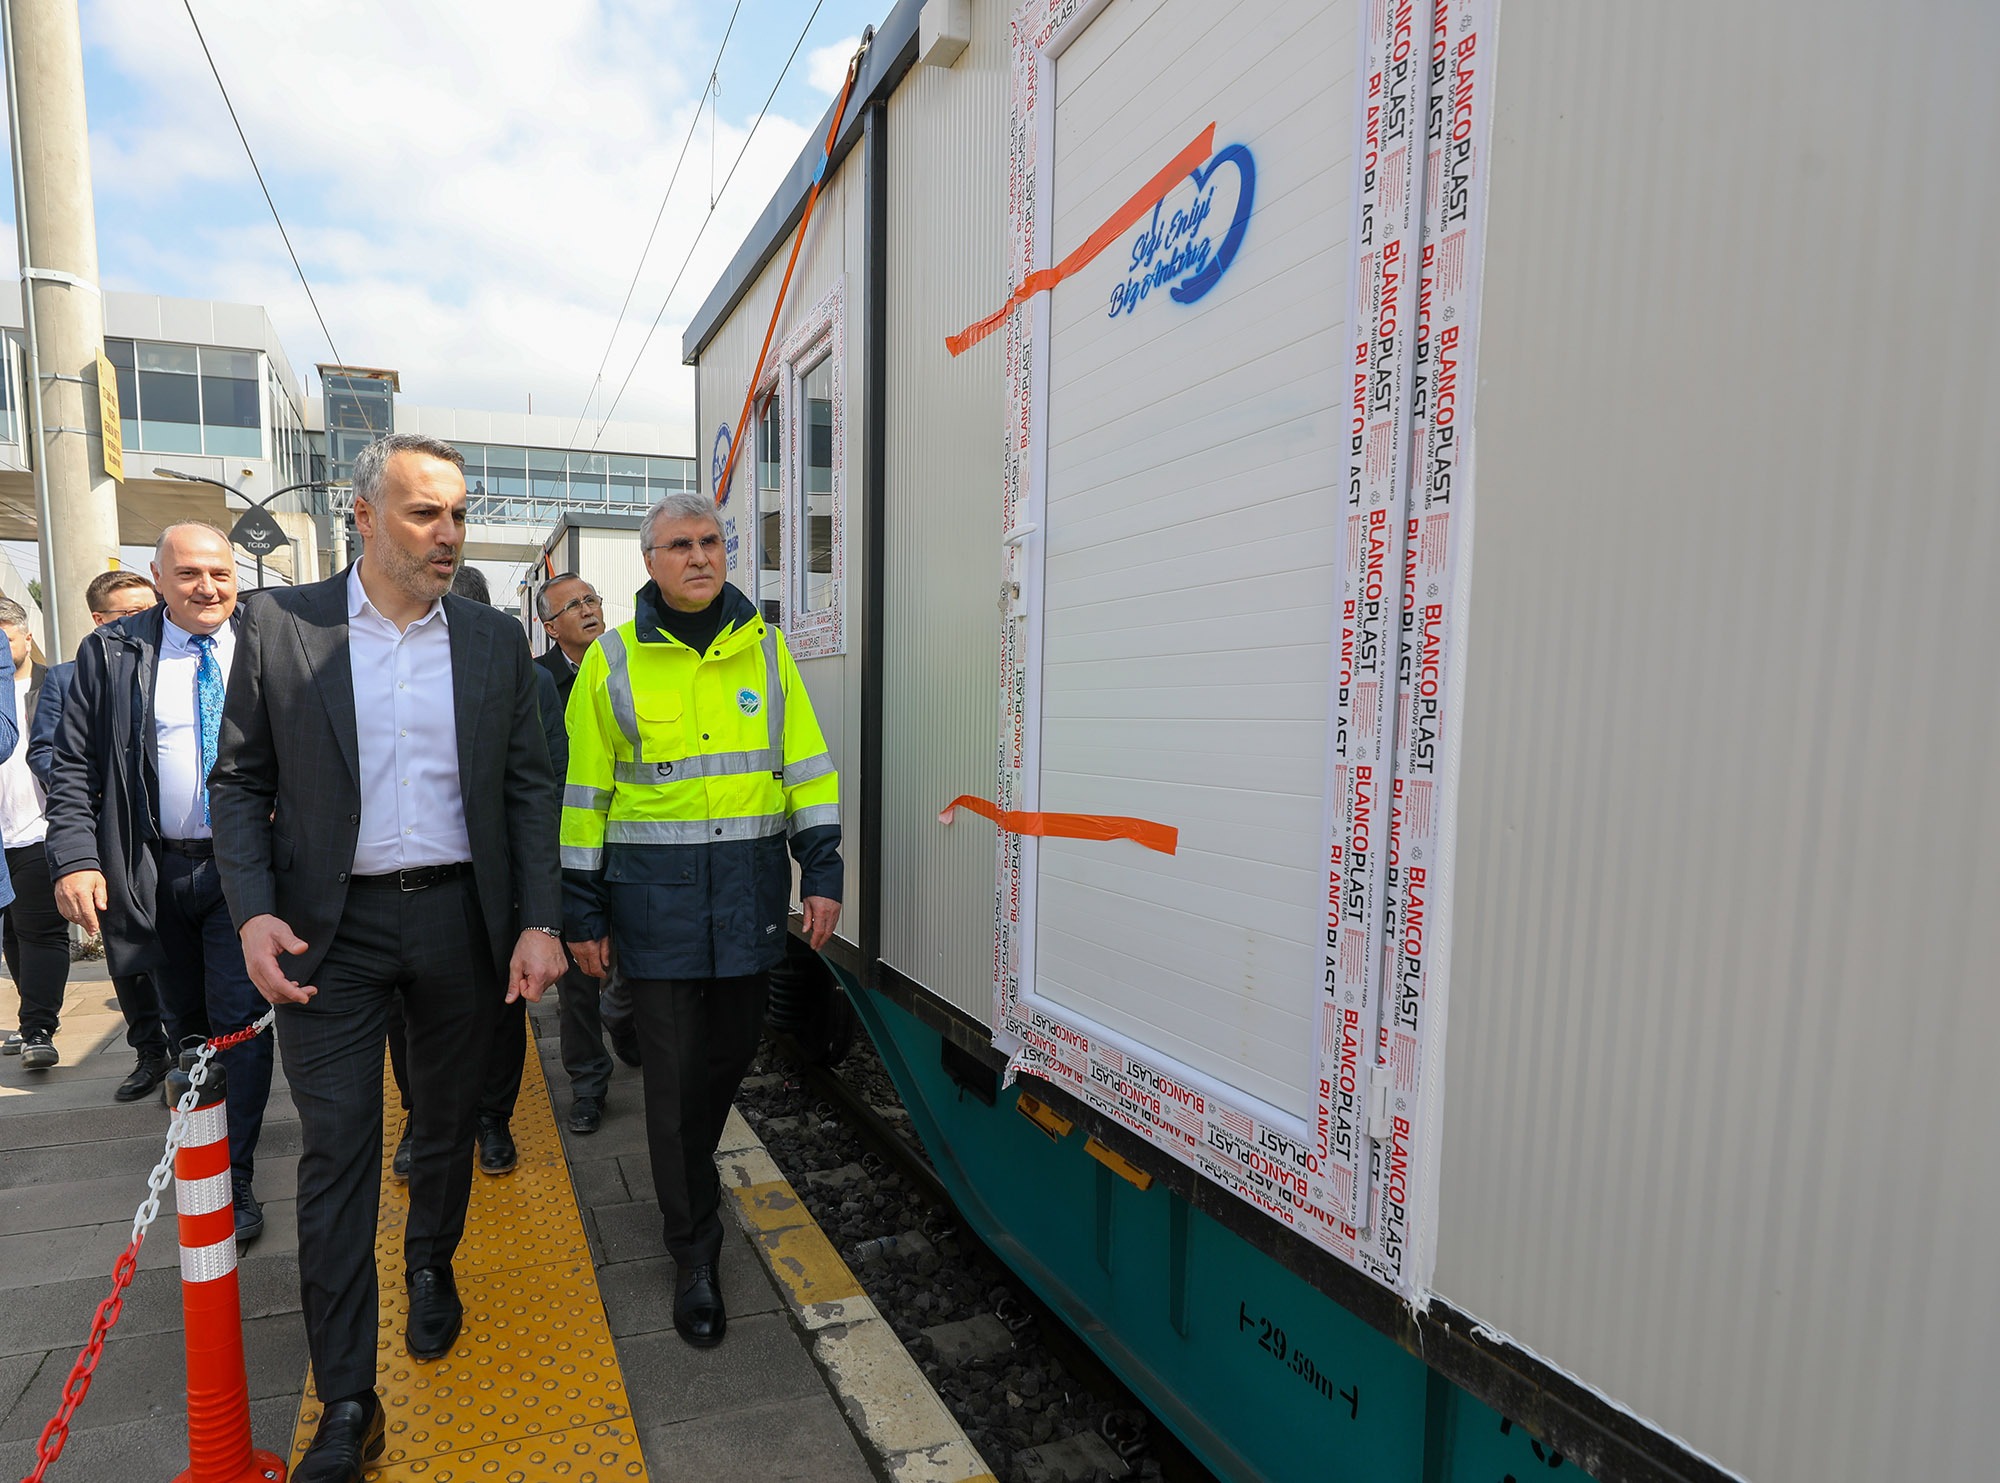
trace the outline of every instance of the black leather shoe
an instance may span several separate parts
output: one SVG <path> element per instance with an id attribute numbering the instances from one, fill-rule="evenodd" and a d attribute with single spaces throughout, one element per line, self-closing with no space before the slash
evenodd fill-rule
<path id="1" fill-rule="evenodd" d="M 679 1275 L 673 1318 L 676 1330 L 687 1343 L 696 1348 L 709 1348 L 721 1343 L 726 1330 L 727 1320 L 716 1267 L 712 1262 L 690 1267 Z"/>
<path id="2" fill-rule="evenodd" d="M 292 1483 L 361 1483 L 365 1467 L 381 1457 L 386 1447 L 386 1419 L 378 1398 L 371 1391 L 365 1401 L 343 1399 L 324 1408 L 312 1444 L 291 1475 Z"/>
<path id="3" fill-rule="evenodd" d="M 169 1069 L 169 1061 L 163 1056 L 156 1057 L 141 1054 L 133 1070 L 114 1090 L 114 1099 L 121 1103 L 132 1102 L 146 1097 L 158 1087 Z"/>
<path id="4" fill-rule="evenodd" d="M 235 1238 L 239 1248 L 246 1246 L 262 1235 L 265 1223 L 261 1203 L 255 1198 L 249 1179 L 236 1178 L 233 1182 L 233 1197 L 235 1216 Z"/>
<path id="5" fill-rule="evenodd" d="M 630 1022 L 612 1027 L 607 1027 L 607 1034 L 613 1050 L 619 1059 L 629 1066 L 636 1068 L 641 1065 L 641 1049 L 636 1029 Z"/>
<path id="6" fill-rule="evenodd" d="M 409 1312 L 406 1330 L 406 1348 L 412 1357 L 421 1361 L 436 1360 L 450 1352 L 460 1331 L 464 1312 L 450 1268 L 445 1267 L 419 1268 L 409 1274 L 407 1286 Z"/>
<path id="7" fill-rule="evenodd" d="M 568 1121 L 568 1130 L 579 1135 L 593 1135 L 601 1125 L 603 1105 L 601 1097 L 578 1096 L 573 1105 Z"/>
<path id="8" fill-rule="evenodd" d="M 392 1159 L 392 1177 L 399 1182 L 406 1182 L 410 1176 L 413 1156 L 413 1133 L 407 1120 Z"/>
<path id="9" fill-rule="evenodd" d="M 518 1157 L 516 1146 L 506 1122 L 482 1122 L 479 1127 L 477 1142 L 478 1152 L 478 1167 L 482 1173 L 494 1176 L 507 1175 L 515 1169 Z"/>

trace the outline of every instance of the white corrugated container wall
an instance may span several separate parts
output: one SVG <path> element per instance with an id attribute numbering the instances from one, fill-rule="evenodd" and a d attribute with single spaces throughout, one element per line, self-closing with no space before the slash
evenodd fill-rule
<path id="1" fill-rule="evenodd" d="M 1218 150 L 1237 145 L 1262 161 L 1181 183 L 1128 238 L 1176 225 L 1199 199 L 1218 210 L 1213 239 L 1245 200 L 1258 228 L 1199 305 L 1174 304 L 1165 289 L 1128 308 L 1113 294 L 1144 277 L 1123 241 L 1051 292 L 1041 656 L 1027 683 L 1040 704 L 1040 809 L 1157 818 L 1180 829 L 1174 855 L 1055 838 L 1037 842 L 1035 994 L 1187 1068 L 1307 1124 L 1326 884 L 1322 834 L 1336 536 L 1346 455 L 1345 381 L 1356 7 L 1348 3 L 1277 8 L 1257 26 L 1201 0 L 1135 0 L 1097 16 L 1054 63 L 1051 232 L 1056 256 L 1089 235 L 1151 170 L 1214 122 Z"/>
<path id="2" fill-rule="evenodd" d="M 2000 631 L 2000 389 L 1993 370 L 2000 158 L 2000 11 L 1990 5 L 1845 1 L 1616 7 L 1576 0 L 1502 7 L 1477 435 L 1477 497 L 1437 1291 L 1743 1474 L 1762 1480 L 1990 1477 L 2000 1214 L 2000 1083 L 1989 1063 L 2000 1034 L 2000 821 L 1993 644 Z"/>
<path id="3" fill-rule="evenodd" d="M 861 606 L 863 598 L 862 417 L 865 341 L 862 331 L 864 230 L 863 152 L 858 146 L 828 178 L 815 207 L 765 364 L 766 380 L 787 339 L 838 288 L 844 317 L 839 417 L 844 435 L 835 438 L 845 572 L 842 596 L 845 624 L 844 652 L 824 658 L 799 658 L 798 664 L 839 774 L 846 890 L 838 936 L 852 944 L 860 928 L 862 875 L 859 869 Z M 703 490 L 713 496 L 717 432 L 724 424 L 743 437 L 736 425 L 796 232 L 779 243 L 776 253 L 699 354 L 697 458 Z M 754 573 L 747 566 L 756 531 L 756 448 L 753 438 L 738 455 L 723 513 L 739 535 L 739 560 L 731 566 L 730 579 L 755 599 Z M 790 639 L 795 656 L 801 649 L 795 632 Z"/>
<path id="4" fill-rule="evenodd" d="M 992 1019 L 995 843 L 991 826 L 967 817 L 949 830 L 936 822 L 938 808 L 961 793 L 992 797 L 998 704 L 1001 464 L 1005 417 L 1001 334 L 952 359 L 942 336 L 986 314 L 1007 295 L 1009 50 L 1008 6 L 1000 0 L 979 0 L 970 46 L 948 70 L 916 66 L 888 100 L 889 146 L 886 473 L 882 955 L 885 962 L 983 1024 Z"/>

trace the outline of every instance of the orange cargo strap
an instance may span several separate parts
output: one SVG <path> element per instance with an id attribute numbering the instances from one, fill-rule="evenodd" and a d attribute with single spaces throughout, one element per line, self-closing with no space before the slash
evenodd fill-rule
<path id="1" fill-rule="evenodd" d="M 746 390 L 746 395 L 724 464 L 713 491 L 716 505 L 722 504 L 731 485 L 734 464 L 747 432 L 756 390 L 786 299 L 787 293 L 827 170 L 846 108 L 862 60 L 873 41 L 873 28 L 869 27 L 851 60 L 824 144 L 821 162 L 815 173 L 772 311 L 770 321 Z"/>
<path id="2" fill-rule="evenodd" d="M 1061 813 L 1003 811 L 982 798 L 962 794 L 938 813 L 940 824 L 952 824 L 954 811 L 962 806 L 992 821 L 1003 831 L 1029 836 L 1069 838 L 1102 841 L 1129 839 L 1151 850 L 1170 855 L 1177 853 L 1177 828 L 1133 817 Z"/>
<path id="3" fill-rule="evenodd" d="M 1064 279 L 1080 270 L 1165 197 L 1178 182 L 1202 164 L 1213 152 L 1214 122 L 1207 127 L 1078 247 L 1054 267 L 1030 272 L 1002 307 L 955 335 L 946 337 L 946 348 L 954 358 L 987 337 L 1004 322 L 1009 313 L 1038 293 L 1052 289 Z"/>

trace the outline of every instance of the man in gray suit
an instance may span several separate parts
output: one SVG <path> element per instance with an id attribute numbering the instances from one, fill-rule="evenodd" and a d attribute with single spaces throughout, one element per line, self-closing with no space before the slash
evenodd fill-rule
<path id="1" fill-rule="evenodd" d="M 474 1115 L 487 1043 L 505 1002 L 536 998 L 564 973 L 553 773 L 538 713 L 537 678 L 520 626 L 494 610 L 447 594 L 462 546 L 467 503 L 460 455 L 448 443 L 396 433 L 364 449 L 354 468 L 355 517 L 364 554 L 350 571 L 324 582 L 261 594 L 246 605 L 210 788 L 217 860 L 253 982 L 279 1010 L 278 1042 L 303 1132 L 297 1209 L 302 1300 L 322 1419 L 294 1483 L 355 1483 L 383 1449 L 383 1414 L 376 1393 L 377 1276 L 373 1256 L 382 1120 L 382 1058 L 390 1003 L 398 1001 L 406 1028 L 414 1122 L 405 1247 L 409 1354 L 424 1362 L 452 1351 L 464 1314 L 450 1269 L 469 1199 Z"/>

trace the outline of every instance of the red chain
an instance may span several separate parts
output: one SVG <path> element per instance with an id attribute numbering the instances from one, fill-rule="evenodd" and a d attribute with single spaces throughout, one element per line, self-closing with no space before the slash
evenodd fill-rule
<path id="1" fill-rule="evenodd" d="M 70 1419 L 87 1394 L 106 1339 L 121 1315 L 124 1290 L 132 1282 L 144 1234 L 135 1236 L 115 1263 L 112 1290 L 96 1309 L 90 1336 L 80 1353 L 63 1388 L 60 1409 L 44 1428 L 37 1444 L 37 1465 L 22 1483 L 42 1483 L 48 1468 L 58 1459 L 67 1441 Z"/>
<path id="2" fill-rule="evenodd" d="M 263 1027 L 254 1023 L 235 1032 L 213 1038 L 206 1043 L 213 1052 L 219 1053 L 248 1041 L 260 1033 Z"/>
<path id="3" fill-rule="evenodd" d="M 36 1447 L 37 1464 L 22 1483 L 42 1483 L 50 1466 L 60 1457 L 68 1438 L 70 1420 L 88 1392 L 107 1337 L 121 1316 L 124 1292 L 134 1278 L 139 1253 L 145 1238 L 143 1229 L 134 1235 L 114 1265 L 112 1292 L 97 1306 L 89 1338 L 80 1352 L 63 1387 L 60 1408 L 43 1429 Z M 254 1024 L 227 1035 L 213 1038 L 206 1045 L 217 1054 L 253 1038 L 266 1026 Z"/>

